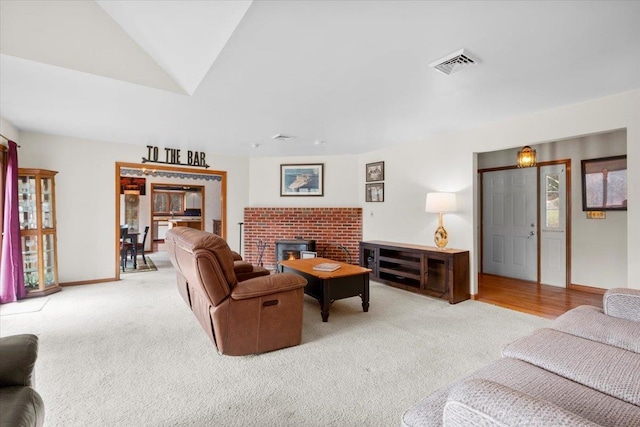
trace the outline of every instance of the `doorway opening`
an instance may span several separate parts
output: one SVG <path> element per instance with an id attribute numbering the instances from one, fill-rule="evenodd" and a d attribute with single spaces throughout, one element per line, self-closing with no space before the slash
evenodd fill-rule
<path id="1" fill-rule="evenodd" d="M 145 242 L 144 252 L 151 252 L 159 247 L 164 248 L 157 243 L 163 241 L 166 230 L 173 226 L 187 226 L 215 233 L 226 239 L 226 171 L 196 170 L 187 168 L 157 165 L 150 167 L 146 164 L 116 162 L 116 185 L 115 238 L 116 246 L 115 261 L 116 280 L 120 279 L 122 263 L 120 245 L 121 227 L 126 227 L 134 235 L 139 235 L 148 227 L 148 236 Z"/>
<path id="2" fill-rule="evenodd" d="M 566 160 L 540 163 L 534 167 L 521 169 L 514 166 L 479 170 L 480 180 L 480 273 L 516 279 L 528 282 L 568 288 L 570 284 L 571 258 L 571 214 L 570 210 L 571 178 L 571 160 Z"/>
<path id="3" fill-rule="evenodd" d="M 571 223 L 570 210 L 571 179 L 570 159 L 540 163 L 534 167 L 521 169 L 514 166 L 480 170 L 480 199 L 481 203 L 480 218 L 481 229 L 480 274 L 488 274 L 535 283 L 568 288 L 570 284 L 570 269 L 571 252 L 570 237 Z"/>
<path id="4" fill-rule="evenodd" d="M 527 312 L 524 306 L 539 308 L 556 304 L 580 301 L 584 293 L 595 294 L 598 299 L 608 288 L 627 287 L 627 211 L 621 210 L 604 212 L 597 216 L 585 211 L 582 205 L 584 201 L 582 163 L 587 160 L 627 155 L 627 129 L 618 129 L 533 145 L 537 152 L 539 163 L 535 170 L 540 170 L 536 185 L 538 189 L 536 199 L 537 205 L 534 227 L 517 237 L 521 239 L 534 240 L 537 257 L 535 278 L 527 280 L 489 274 L 483 269 L 487 252 L 484 247 L 483 222 L 487 220 L 481 217 L 487 202 L 482 196 L 484 172 L 504 170 L 516 170 L 515 163 L 518 148 L 505 149 L 491 152 L 478 153 L 475 159 L 478 173 L 476 182 L 477 234 L 475 239 L 477 254 L 476 262 L 478 274 L 477 299 Z M 525 251 L 519 249 L 520 253 L 508 254 L 515 259 Z M 570 159 L 562 161 L 544 162 L 552 159 Z M 560 185 L 563 177 L 566 181 L 566 186 Z M 566 200 L 566 206 L 556 202 Z M 521 223 L 530 227 L 532 222 Z M 527 239 L 532 230 L 535 235 Z M 548 298 L 542 294 L 546 290 Z"/>

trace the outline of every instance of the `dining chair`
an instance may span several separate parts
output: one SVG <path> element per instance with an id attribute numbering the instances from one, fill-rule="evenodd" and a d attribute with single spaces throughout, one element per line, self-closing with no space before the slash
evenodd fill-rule
<path id="1" fill-rule="evenodd" d="M 144 232 L 143 239 L 141 243 L 140 242 L 136 243 L 136 253 L 141 252 L 144 264 L 146 265 L 147 263 L 145 256 L 145 247 L 147 235 L 150 227 L 149 226 L 145 226 Z"/>
<path id="2" fill-rule="evenodd" d="M 128 225 L 120 225 L 120 257 L 121 267 L 123 272 L 125 271 L 127 256 L 130 252 L 134 254 L 136 248 L 133 245 L 131 236 L 128 235 L 129 229 Z"/>

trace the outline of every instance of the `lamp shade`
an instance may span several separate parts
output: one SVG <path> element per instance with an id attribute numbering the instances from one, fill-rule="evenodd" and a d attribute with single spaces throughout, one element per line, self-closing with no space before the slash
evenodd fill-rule
<path id="1" fill-rule="evenodd" d="M 428 193 L 426 199 L 425 212 L 438 213 L 456 212 L 457 208 L 456 193 L 451 193 L 438 192 L 436 193 Z"/>

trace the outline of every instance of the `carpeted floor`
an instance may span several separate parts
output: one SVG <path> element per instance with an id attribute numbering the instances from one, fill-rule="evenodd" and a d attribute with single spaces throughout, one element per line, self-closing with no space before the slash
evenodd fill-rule
<path id="1" fill-rule="evenodd" d="M 500 357 L 500 349 L 504 344 L 548 324 L 548 320 L 474 301 L 468 301 L 455 305 L 375 283 L 371 284 L 371 305 L 368 313 L 363 313 L 358 297 L 333 303 L 329 323 L 322 323 L 317 302 L 305 295 L 303 345 L 260 355 L 241 357 L 219 356 L 177 292 L 174 273 L 165 257 L 154 254 L 158 270 L 139 275 L 127 275 L 119 282 L 70 287 L 50 296 L 48 302 L 38 311 L 5 315 L 0 318 L 1 336 L 23 333 L 34 333 L 40 336 L 40 350 L 36 370 L 36 388 L 42 395 L 46 408 L 45 426 L 398 426 L 403 411 L 439 387 Z"/>

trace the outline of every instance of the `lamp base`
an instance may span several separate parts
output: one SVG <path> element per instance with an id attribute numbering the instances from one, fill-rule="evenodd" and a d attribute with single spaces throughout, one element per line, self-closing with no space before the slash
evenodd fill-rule
<path id="1" fill-rule="evenodd" d="M 448 234 L 447 232 L 442 225 L 439 225 L 434 235 L 434 241 L 436 245 L 440 250 L 444 250 L 446 246 L 448 243 Z"/>

